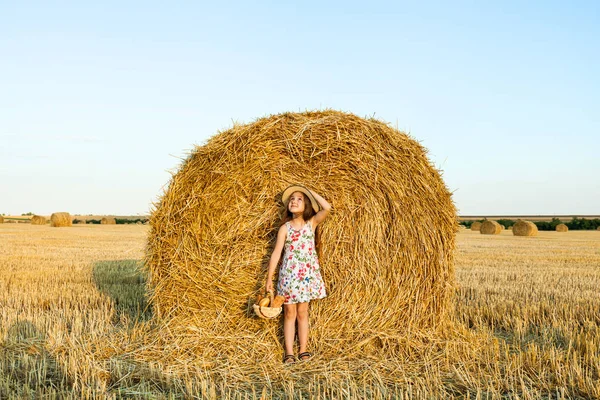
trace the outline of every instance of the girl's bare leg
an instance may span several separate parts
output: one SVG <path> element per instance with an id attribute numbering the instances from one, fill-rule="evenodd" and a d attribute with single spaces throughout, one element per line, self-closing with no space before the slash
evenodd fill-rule
<path id="1" fill-rule="evenodd" d="M 308 308 L 309 302 L 299 303 L 297 305 L 298 336 L 299 342 L 299 354 L 307 351 L 308 336 L 309 332 L 309 327 Z"/>
<path id="2" fill-rule="evenodd" d="M 284 335 L 285 355 L 294 354 L 293 347 L 294 349 L 295 329 L 295 325 L 297 314 L 297 304 L 284 304 Z"/>

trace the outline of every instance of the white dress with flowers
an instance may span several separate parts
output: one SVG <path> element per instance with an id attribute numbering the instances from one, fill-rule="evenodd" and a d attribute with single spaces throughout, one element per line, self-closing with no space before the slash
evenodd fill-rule
<path id="1" fill-rule="evenodd" d="M 311 224 L 307 222 L 300 230 L 296 230 L 291 226 L 290 222 L 286 222 L 286 226 L 288 231 L 284 247 L 284 252 L 282 264 L 280 269 L 277 290 L 278 294 L 285 297 L 285 304 L 290 304 L 308 302 L 315 299 L 320 299 L 326 297 L 325 286 L 320 272 L 320 268 L 317 254 L 315 248 L 315 239 Z"/>

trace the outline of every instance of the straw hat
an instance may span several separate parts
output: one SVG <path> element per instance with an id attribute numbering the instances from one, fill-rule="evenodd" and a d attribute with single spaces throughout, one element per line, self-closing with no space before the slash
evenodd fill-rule
<path id="1" fill-rule="evenodd" d="M 320 206 L 308 189 L 301 185 L 295 184 L 297 185 L 292 185 L 287 188 L 283 191 L 282 197 L 282 201 L 285 205 L 292 193 L 297 192 L 301 192 L 305 194 L 309 198 L 313 209 L 316 213 L 320 210 Z"/>

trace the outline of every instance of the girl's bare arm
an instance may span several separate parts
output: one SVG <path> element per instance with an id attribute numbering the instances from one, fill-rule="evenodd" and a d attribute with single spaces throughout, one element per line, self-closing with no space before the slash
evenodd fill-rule
<path id="1" fill-rule="evenodd" d="M 269 290 L 273 290 L 273 277 L 276 269 L 279 262 L 287 234 L 287 228 L 284 224 L 279 229 L 278 233 L 275 246 L 268 265 L 268 269 L 265 287 L 267 291 Z"/>
<path id="2" fill-rule="evenodd" d="M 314 228 L 325 219 L 331 210 L 331 206 L 325 199 L 315 192 L 309 189 L 314 198 L 317 200 L 322 209 L 313 217 L 313 228 Z"/>

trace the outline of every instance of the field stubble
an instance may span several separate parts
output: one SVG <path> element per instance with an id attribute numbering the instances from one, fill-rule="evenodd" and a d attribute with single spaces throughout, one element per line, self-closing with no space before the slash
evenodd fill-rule
<path id="1" fill-rule="evenodd" d="M 263 355 L 253 370 L 237 369 L 229 358 L 206 359 L 183 345 L 187 339 L 205 347 L 200 332 L 193 332 L 179 341 L 168 335 L 168 327 L 154 326 L 144 296 L 144 275 L 139 269 L 147 232 L 146 226 L 74 226 L 68 229 L 14 224 L 0 226 L 0 398 L 240 398 L 466 398 L 599 398 L 600 390 L 600 232 L 542 232 L 536 237 L 514 237 L 509 230 L 491 237 L 464 229 L 458 234 L 457 285 L 454 326 L 437 332 L 415 333 L 405 339 L 404 351 L 377 352 L 369 359 L 316 360 L 282 368 L 279 354 Z"/>

